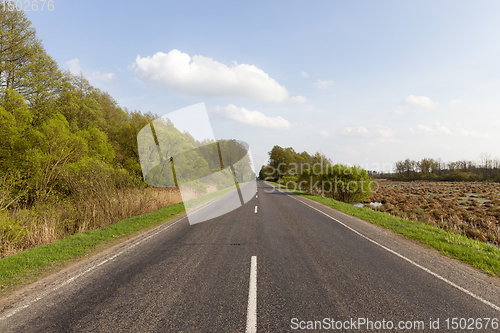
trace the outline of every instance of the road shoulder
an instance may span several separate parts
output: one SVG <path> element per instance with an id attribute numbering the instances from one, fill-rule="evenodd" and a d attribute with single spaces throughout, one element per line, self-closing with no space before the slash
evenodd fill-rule
<path id="1" fill-rule="evenodd" d="M 338 223 L 334 220 L 339 220 L 344 224 L 378 244 L 391 250 L 397 253 L 466 290 L 500 307 L 500 278 L 489 275 L 479 269 L 455 259 L 442 255 L 439 251 L 425 247 L 423 244 L 416 240 L 408 239 L 401 235 L 377 225 L 339 211 L 315 201 L 286 191 L 292 198 L 313 207 L 327 215 L 332 219 L 332 223 Z M 285 189 L 279 189 L 273 185 L 269 184 L 277 189 L 285 192 Z M 433 278 L 430 274 L 428 278 Z"/>
<path id="2" fill-rule="evenodd" d="M 98 246 L 86 255 L 58 263 L 49 268 L 44 270 L 42 275 L 17 286 L 14 289 L 3 292 L 0 299 L 0 318 L 2 313 L 14 307 L 18 307 L 22 303 L 29 302 L 30 299 L 36 299 L 39 294 L 44 294 L 65 281 L 71 279 L 80 275 L 91 267 L 96 266 L 112 257 L 116 253 L 126 250 L 138 242 L 151 236 L 165 228 L 176 224 L 185 218 L 187 214 L 184 213 L 159 225 L 138 231 L 125 237 L 118 238 L 114 240 Z"/>

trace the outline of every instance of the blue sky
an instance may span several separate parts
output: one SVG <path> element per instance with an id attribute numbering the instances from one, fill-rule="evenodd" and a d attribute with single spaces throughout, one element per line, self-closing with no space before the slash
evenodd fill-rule
<path id="1" fill-rule="evenodd" d="M 369 169 L 378 169 L 405 158 L 420 159 L 424 157 L 441 158 L 445 161 L 462 159 L 477 160 L 481 151 L 499 157 L 500 95 L 500 1 L 278 1 L 274 2 L 200 1 L 69 1 L 55 0 L 53 12 L 27 12 L 48 52 L 62 67 L 83 72 L 94 85 L 110 93 L 122 107 L 162 114 L 204 101 L 217 138 L 234 138 L 249 142 L 257 168 L 266 161 L 268 152 L 274 144 L 312 153 L 320 151 L 336 162 L 361 165 Z"/>

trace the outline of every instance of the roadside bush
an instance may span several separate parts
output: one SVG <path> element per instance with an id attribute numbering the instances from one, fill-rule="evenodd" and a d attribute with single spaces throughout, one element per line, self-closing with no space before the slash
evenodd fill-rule
<path id="1" fill-rule="evenodd" d="M 365 170 L 356 166 L 350 167 L 340 164 L 327 166 L 324 172 L 317 174 L 311 174 L 307 168 L 300 176 L 298 181 L 302 188 L 307 190 L 312 194 L 317 194 L 347 203 L 361 203 L 367 200 L 371 197 L 374 184 Z"/>
<path id="2" fill-rule="evenodd" d="M 297 186 L 297 177 L 289 176 L 284 176 L 283 178 L 282 176 L 280 183 L 286 186 L 296 189 L 298 189 Z"/>

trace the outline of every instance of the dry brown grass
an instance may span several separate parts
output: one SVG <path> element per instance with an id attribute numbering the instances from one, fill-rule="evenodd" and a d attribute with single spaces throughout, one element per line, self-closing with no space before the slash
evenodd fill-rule
<path id="1" fill-rule="evenodd" d="M 28 209 L 17 208 L 0 214 L 0 258 L 43 244 L 49 243 L 75 233 L 101 228 L 125 219 L 155 211 L 165 206 L 181 202 L 182 199 L 178 188 L 148 188 L 146 189 L 128 189 L 109 191 L 92 196 L 76 198 L 71 201 L 63 203 L 39 203 Z"/>
<path id="2" fill-rule="evenodd" d="M 446 230 L 455 232 L 478 240 L 491 242 L 496 245 L 500 245 L 500 184 L 496 183 L 431 182 L 404 182 L 382 181 L 377 192 L 373 193 L 371 201 L 384 203 L 382 207 L 375 208 L 368 206 L 373 209 L 384 211 L 396 216 L 424 222 L 438 226 Z"/>

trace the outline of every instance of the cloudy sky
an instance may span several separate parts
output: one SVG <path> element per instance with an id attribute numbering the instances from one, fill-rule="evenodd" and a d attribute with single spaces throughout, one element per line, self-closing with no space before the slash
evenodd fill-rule
<path id="1" fill-rule="evenodd" d="M 424 157 L 441 158 L 445 161 L 463 159 L 477 160 L 482 151 L 500 157 L 500 1 L 264 1 L 260 2 L 222 1 L 71 1 L 55 0 L 53 11 L 27 13 L 49 53 L 63 67 L 77 73 L 81 71 L 96 86 L 110 93 L 122 107 L 161 115 L 201 102 L 205 103 L 216 138 L 234 138 L 249 142 L 257 168 L 267 160 L 267 152 L 275 145 L 294 147 L 296 151 L 322 152 L 336 162 L 361 165 L 369 169 L 377 169 L 405 158 L 420 159 Z"/>

